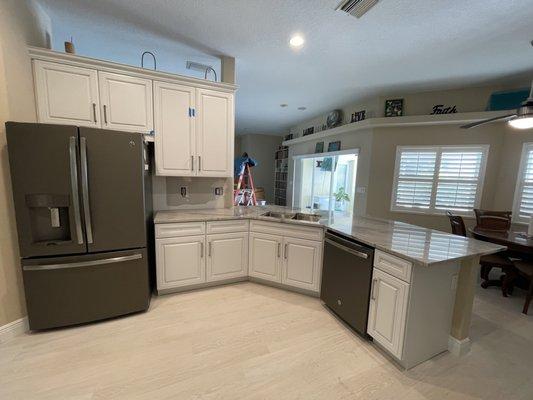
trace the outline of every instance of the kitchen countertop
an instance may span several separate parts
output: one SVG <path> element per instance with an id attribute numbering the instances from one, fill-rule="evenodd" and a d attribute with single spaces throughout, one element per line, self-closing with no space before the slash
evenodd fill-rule
<path id="1" fill-rule="evenodd" d="M 261 215 L 269 211 L 310 213 L 289 207 L 271 206 L 258 206 L 256 207 L 235 207 L 231 209 L 213 209 L 191 210 L 163 211 L 156 212 L 154 220 L 155 224 L 203 221 L 210 221 L 240 219 L 251 219 L 319 227 L 331 230 L 352 238 L 362 243 L 397 256 L 423 266 L 429 266 L 445 262 L 490 254 L 505 250 L 505 246 L 494 244 L 421 227 L 398 221 L 392 221 L 364 216 L 349 219 L 345 218 L 325 217 L 317 222 L 274 218 Z"/>

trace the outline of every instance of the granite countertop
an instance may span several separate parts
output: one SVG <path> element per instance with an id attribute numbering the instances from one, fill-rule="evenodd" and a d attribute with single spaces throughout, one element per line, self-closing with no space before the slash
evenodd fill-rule
<path id="1" fill-rule="evenodd" d="M 423 266 L 428 266 L 449 261 L 463 259 L 490 254 L 505 250 L 504 246 L 476 240 L 396 221 L 392 221 L 364 216 L 351 219 L 326 216 L 317 222 L 274 218 L 261 215 L 269 211 L 280 212 L 299 212 L 308 213 L 310 212 L 288 207 L 272 206 L 258 206 L 256 207 L 235 207 L 231 209 L 217 209 L 162 211 L 156 212 L 154 220 L 156 224 L 165 223 L 226 220 L 237 219 L 251 219 L 319 227 L 337 232 L 370 246 L 397 256 Z"/>

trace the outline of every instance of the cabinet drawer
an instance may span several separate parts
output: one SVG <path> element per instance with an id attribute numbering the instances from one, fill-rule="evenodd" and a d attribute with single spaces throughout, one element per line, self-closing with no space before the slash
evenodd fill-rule
<path id="1" fill-rule="evenodd" d="M 158 224 L 155 225 L 155 237 L 158 238 L 179 237 L 181 236 L 200 235 L 205 234 L 205 222 L 191 222 L 189 223 L 180 223 Z"/>
<path id="2" fill-rule="evenodd" d="M 411 275 L 412 263 L 403 259 L 381 251 L 376 249 L 374 259 L 374 267 L 375 267 L 385 272 L 406 282 L 411 282 Z"/>
<path id="3" fill-rule="evenodd" d="M 254 232 L 265 233 L 274 235 L 292 237 L 318 241 L 323 241 L 323 228 L 319 227 L 309 227 L 286 223 L 282 223 L 259 221 L 250 221 L 250 231 Z"/>
<path id="4" fill-rule="evenodd" d="M 246 220 L 228 220 L 226 221 L 217 221 L 207 222 L 207 233 L 210 234 L 222 233 L 241 232 L 247 232 L 249 228 L 249 222 Z"/>

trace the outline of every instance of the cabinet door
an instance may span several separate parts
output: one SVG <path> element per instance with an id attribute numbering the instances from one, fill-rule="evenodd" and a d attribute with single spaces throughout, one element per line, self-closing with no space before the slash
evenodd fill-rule
<path id="1" fill-rule="evenodd" d="M 377 342 L 392 354 L 400 360 L 402 357 L 404 336 L 407 312 L 409 285 L 393 276 L 374 268 L 373 273 L 372 288 L 369 312 L 369 317 L 367 333 Z"/>
<path id="2" fill-rule="evenodd" d="M 220 280 L 247 276 L 248 272 L 248 232 L 241 233 L 231 233 L 211 235 L 207 235 L 207 281 L 216 281 Z"/>
<path id="3" fill-rule="evenodd" d="M 147 133 L 153 129 L 152 80 L 105 72 L 98 72 L 99 79 L 100 95 L 103 117 L 103 127 L 110 129 L 130 131 Z"/>
<path id="4" fill-rule="evenodd" d="M 249 236 L 250 237 L 249 252 L 250 259 L 249 262 L 249 275 L 266 280 L 277 282 L 281 282 L 281 270 L 280 272 L 282 239 L 279 237 L 271 235 L 251 232 Z"/>
<path id="5" fill-rule="evenodd" d="M 282 283 L 291 286 L 318 292 L 320 285 L 320 278 L 322 262 L 322 242 L 317 242 L 308 240 L 284 237 L 283 242 L 283 258 Z"/>
<path id="6" fill-rule="evenodd" d="M 174 176 L 189 176 L 196 175 L 194 158 L 195 152 L 195 145 L 194 134 L 195 128 L 191 110 L 195 107 L 195 91 L 192 87 L 160 82 L 154 82 L 155 148 L 155 163 L 157 175 Z"/>
<path id="7" fill-rule="evenodd" d="M 197 89 L 196 94 L 196 107 L 194 112 L 194 116 L 196 120 L 196 128 L 198 163 L 198 175 L 203 176 L 220 177 L 233 176 L 234 129 L 234 113 L 233 94 L 204 89 Z"/>
<path id="8" fill-rule="evenodd" d="M 205 268 L 205 236 L 193 236 L 174 238 L 156 239 L 156 263 L 157 285 L 158 290 L 192 285 L 202 283 L 206 281 Z"/>
<path id="9" fill-rule="evenodd" d="M 101 127 L 97 71 L 95 70 L 36 60 L 33 63 L 34 68 L 36 100 L 39 122 L 44 123 L 63 124 L 93 127 Z"/>

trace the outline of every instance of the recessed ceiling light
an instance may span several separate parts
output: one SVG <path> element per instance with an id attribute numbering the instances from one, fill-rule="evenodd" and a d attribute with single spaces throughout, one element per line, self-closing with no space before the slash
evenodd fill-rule
<path id="1" fill-rule="evenodd" d="M 298 110 L 302 111 L 306 110 L 306 107 L 302 106 L 303 107 L 298 107 Z"/>
<path id="2" fill-rule="evenodd" d="M 291 37 L 289 43 L 291 46 L 292 47 L 297 48 L 302 47 L 305 42 L 305 40 L 301 35 L 297 34 Z"/>
<path id="3" fill-rule="evenodd" d="M 288 104 L 282 103 L 284 104 L 280 104 L 280 107 L 284 108 L 288 106 Z"/>

